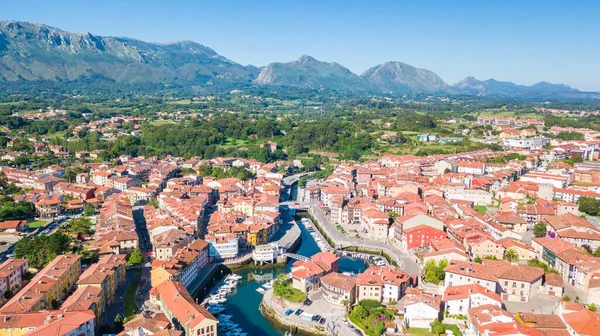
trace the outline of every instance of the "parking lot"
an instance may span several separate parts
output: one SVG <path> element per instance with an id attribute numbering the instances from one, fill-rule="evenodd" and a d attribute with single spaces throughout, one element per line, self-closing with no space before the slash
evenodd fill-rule
<path id="1" fill-rule="evenodd" d="M 345 316 L 345 309 L 340 306 L 331 304 L 323 299 L 321 290 L 319 289 L 312 292 L 308 295 L 308 303 L 292 304 L 285 301 L 283 307 L 281 301 L 273 298 L 272 291 L 265 292 L 265 299 L 271 301 L 271 305 L 286 323 L 307 328 L 323 328 L 328 335 L 343 335 L 347 336 L 354 335 L 362 335 L 361 331 L 348 322 Z M 316 315 L 320 316 L 317 321 Z"/>

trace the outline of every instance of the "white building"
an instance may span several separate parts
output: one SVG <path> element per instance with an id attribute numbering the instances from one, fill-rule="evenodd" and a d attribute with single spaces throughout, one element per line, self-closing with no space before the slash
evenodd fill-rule
<path id="1" fill-rule="evenodd" d="M 433 321 L 440 318 L 440 310 L 441 304 L 440 297 L 432 294 L 422 292 L 421 290 L 410 288 L 406 293 L 404 300 L 404 319 L 405 325 L 409 328 L 430 328 Z"/>
<path id="2" fill-rule="evenodd" d="M 527 138 L 511 138 L 513 139 L 505 138 L 503 141 L 503 146 L 509 148 L 533 149 L 539 148 L 543 147 L 549 143 L 549 139 L 543 136 Z"/>
<path id="3" fill-rule="evenodd" d="M 209 235 L 204 238 L 209 244 L 209 258 L 224 259 L 233 258 L 237 256 L 239 252 L 239 241 L 237 237 L 233 234 L 226 234 L 228 235 L 216 236 Z"/>
<path id="4" fill-rule="evenodd" d="M 257 245 L 253 251 L 252 257 L 255 262 L 262 263 L 269 263 L 275 261 L 278 255 L 279 249 L 278 244 L 274 243 L 269 243 L 271 244 Z"/>
<path id="5" fill-rule="evenodd" d="M 468 285 L 454 286 L 446 288 L 443 299 L 444 308 L 449 314 L 466 316 L 468 312 L 468 309 L 487 304 L 490 304 L 498 307 L 502 307 L 502 301 L 500 295 L 486 289 L 477 283 Z"/>

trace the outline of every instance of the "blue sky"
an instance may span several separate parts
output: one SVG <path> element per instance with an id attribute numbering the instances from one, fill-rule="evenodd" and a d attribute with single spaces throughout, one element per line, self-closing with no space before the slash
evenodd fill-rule
<path id="1" fill-rule="evenodd" d="M 178 40 L 192 40 L 208 46 L 230 59 L 243 64 L 265 65 L 273 61 L 289 61 L 307 53 L 322 61 L 337 61 L 358 75 L 370 67 L 391 60 L 399 61 L 434 71 L 451 85 L 469 75 L 481 79 L 494 78 L 528 85 L 541 81 L 564 83 L 582 90 L 600 90 L 600 1 L 507 0 L 497 1 L 364 1 L 312 0 L 294 1 L 280 0 L 232 1 L 228 0 L 196 1 L 109 0 L 97 1 L 13 1 L 1 0 L 0 20 L 19 20 L 43 23 L 76 32 L 88 31 L 99 35 L 126 36 L 148 41 L 163 42 Z"/>

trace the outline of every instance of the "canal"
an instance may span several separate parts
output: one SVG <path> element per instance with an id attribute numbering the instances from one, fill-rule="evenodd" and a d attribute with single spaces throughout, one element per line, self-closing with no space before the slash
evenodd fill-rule
<path id="1" fill-rule="evenodd" d="M 233 315 L 232 321 L 237 324 L 250 336 L 257 335 L 273 336 L 280 335 L 284 335 L 285 331 L 276 327 L 263 317 L 258 308 L 262 299 L 262 295 L 256 291 L 261 285 L 275 278 L 280 274 L 285 272 L 289 272 L 291 267 L 295 260 L 290 260 L 286 266 L 264 270 L 248 270 L 237 273 L 243 278 L 238 282 L 237 290 L 227 297 L 226 308 L 225 314 Z M 300 227 L 302 240 L 300 247 L 296 253 L 309 257 L 319 252 L 319 248 L 313 238 L 301 223 L 301 218 L 305 216 L 301 213 L 296 215 L 297 222 Z M 346 258 L 341 258 L 339 264 L 339 271 L 359 273 L 365 270 L 366 266 L 362 260 L 357 260 Z"/>

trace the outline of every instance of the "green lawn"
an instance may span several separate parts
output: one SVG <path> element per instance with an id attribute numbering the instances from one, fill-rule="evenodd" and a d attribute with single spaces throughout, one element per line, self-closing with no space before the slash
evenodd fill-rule
<path id="1" fill-rule="evenodd" d="M 27 224 L 28 228 L 33 230 L 38 228 L 41 227 L 45 226 L 48 223 L 44 221 L 33 221 L 28 223 Z"/>
<path id="2" fill-rule="evenodd" d="M 239 146 L 246 145 L 248 144 L 249 140 L 244 140 L 236 139 L 229 137 L 227 137 L 225 143 L 220 146 L 223 148 L 230 148 Z"/>
<path id="3" fill-rule="evenodd" d="M 483 205 L 477 205 L 479 206 L 474 206 L 474 209 L 480 213 L 482 214 L 486 214 L 487 210 L 487 207 Z"/>
<path id="4" fill-rule="evenodd" d="M 429 336 L 433 336 L 434 334 L 427 328 L 408 328 L 408 335 L 416 335 Z"/>
<path id="5" fill-rule="evenodd" d="M 171 120 L 153 120 L 155 121 L 150 121 L 150 124 L 154 126 L 169 125 L 177 123 Z"/>
<path id="6" fill-rule="evenodd" d="M 136 314 L 138 308 L 136 304 L 136 292 L 139 285 L 132 282 L 127 289 L 124 296 L 125 312 L 125 317 L 131 316 Z M 139 281 L 142 275 L 140 270 L 136 269 L 131 272 L 135 272 L 134 277 L 134 281 Z"/>
<path id="7" fill-rule="evenodd" d="M 303 302 L 307 299 L 307 296 L 301 291 L 297 289 L 293 288 L 292 288 L 290 293 L 287 294 L 282 296 L 282 298 L 290 302 L 298 303 Z"/>

